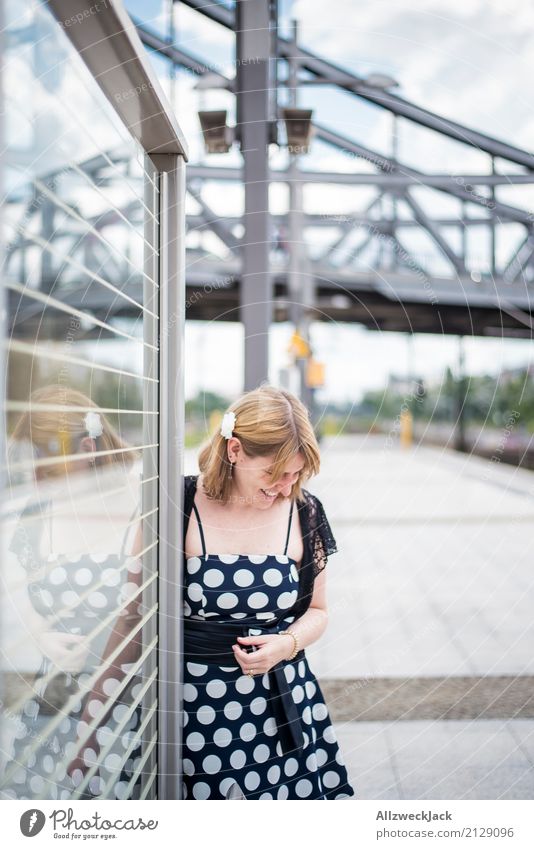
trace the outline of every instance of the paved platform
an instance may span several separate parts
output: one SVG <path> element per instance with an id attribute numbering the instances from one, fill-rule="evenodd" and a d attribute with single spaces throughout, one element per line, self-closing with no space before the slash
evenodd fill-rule
<path id="1" fill-rule="evenodd" d="M 534 582 L 531 541 L 534 537 L 534 473 L 500 463 L 498 452 L 491 461 L 425 445 L 402 450 L 393 431 L 385 436 L 346 436 L 323 439 L 321 475 L 307 487 L 321 497 L 340 549 L 328 562 L 329 628 L 321 640 L 305 649 L 311 666 L 320 681 L 358 799 L 530 799 L 534 797 Z M 187 471 L 196 471 L 194 453 L 186 461 Z"/>
<path id="2" fill-rule="evenodd" d="M 356 796 L 346 800 L 377 799 L 417 800 L 424 799 L 534 799 L 534 720 L 423 721 L 410 721 L 333 723 Z"/>
<path id="3" fill-rule="evenodd" d="M 415 448 L 407 451 L 387 446 L 387 437 L 344 437 L 322 443 L 322 472 L 312 488 L 323 501 L 340 549 L 328 562 L 330 625 L 322 640 L 307 649 L 317 675 L 326 678 L 398 677 L 448 675 L 526 675 L 534 673 L 534 641 L 532 547 L 534 524 L 534 473 L 436 448 Z"/>

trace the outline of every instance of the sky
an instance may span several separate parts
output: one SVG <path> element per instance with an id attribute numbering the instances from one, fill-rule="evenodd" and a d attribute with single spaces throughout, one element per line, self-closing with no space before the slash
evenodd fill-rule
<path id="1" fill-rule="evenodd" d="M 534 10 L 531 0 L 372 0 L 329 0 L 326 16 L 324 0 L 281 0 L 281 30 L 288 35 L 290 17 L 297 19 L 299 43 L 363 76 L 374 71 L 390 74 L 400 83 L 396 92 L 419 105 L 528 150 L 534 150 L 534 117 L 532 83 L 534 75 Z M 326 364 L 326 385 L 320 392 L 321 400 L 357 401 L 366 389 L 384 387 L 389 375 L 407 374 L 410 370 L 431 381 L 439 381 L 447 365 L 455 369 L 458 355 L 457 339 L 420 334 L 409 341 L 405 334 L 376 333 L 355 325 L 314 323 L 311 333 L 314 355 Z M 189 322 L 186 335 L 186 391 L 188 398 L 203 390 L 224 390 L 229 397 L 242 391 L 243 335 L 241 325 Z M 317 120 L 376 150 L 391 153 L 391 116 L 385 111 L 341 93 L 308 87 L 299 92 L 299 105 L 312 107 Z M 398 132 L 399 158 L 407 164 L 429 172 L 473 173 L 487 171 L 490 157 L 403 121 Z M 191 151 L 191 161 L 228 166 L 241 164 L 240 151 L 207 158 L 203 152 L 197 114 L 199 108 L 228 108 L 231 122 L 234 104 L 228 92 L 195 92 L 191 75 L 178 74 L 173 100 Z M 175 16 L 176 43 L 232 77 L 233 35 L 179 4 Z M 465 339 L 466 369 L 473 373 L 492 373 L 531 362 L 531 343 L 524 339 Z M 349 214 L 363 208 L 371 196 L 368 188 L 307 186 L 304 201 L 306 211 Z M 242 192 L 238 186 L 205 185 L 205 198 L 216 213 L 241 214 Z M 302 167 L 330 170 L 352 170 L 353 159 L 315 142 L 309 155 L 303 158 Z M 277 383 L 279 369 L 288 363 L 286 350 L 292 330 L 286 324 L 270 328 L 270 380 Z M 438 193 L 421 192 L 419 200 L 433 215 L 458 215 L 458 203 Z M 502 200 L 528 209 L 534 208 L 533 187 L 502 187 L 497 194 Z M 417 258 L 432 261 L 438 272 L 443 270 L 430 239 L 413 234 L 410 248 Z M 161 4 L 133 1 L 127 5 L 155 29 L 162 23 Z M 488 245 L 479 227 L 469 245 L 470 266 L 486 268 Z M 521 237 L 521 229 L 510 226 L 499 235 L 497 261 L 506 261 Z M 271 210 L 285 212 L 288 200 L 284 186 L 272 186 Z M 315 250 L 332 233 L 317 230 L 312 235 Z M 271 167 L 285 167 L 286 153 L 272 153 Z M 221 244 L 215 239 L 203 242 L 210 250 L 221 253 Z M 369 165 L 358 159 L 358 170 L 371 170 Z M 513 167 L 500 162 L 502 170 L 514 171 Z"/>

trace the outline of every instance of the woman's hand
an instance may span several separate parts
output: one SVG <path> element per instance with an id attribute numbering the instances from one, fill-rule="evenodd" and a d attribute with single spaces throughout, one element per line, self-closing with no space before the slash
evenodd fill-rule
<path id="1" fill-rule="evenodd" d="M 294 641 L 291 635 L 270 634 L 257 636 L 237 637 L 238 643 L 232 647 L 237 661 L 245 674 L 251 671 L 256 675 L 265 673 L 281 661 L 288 658 L 294 645 Z M 248 652 L 241 646 L 256 645 L 261 647 L 256 651 Z"/>
<path id="2" fill-rule="evenodd" d="M 39 646 L 45 656 L 62 672 L 75 673 L 82 670 L 89 651 L 89 643 L 83 644 L 86 638 L 81 635 L 50 630 L 39 632 Z"/>

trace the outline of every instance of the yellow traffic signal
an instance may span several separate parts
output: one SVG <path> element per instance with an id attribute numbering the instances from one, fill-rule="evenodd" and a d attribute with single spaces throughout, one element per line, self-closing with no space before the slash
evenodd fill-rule
<path id="1" fill-rule="evenodd" d="M 413 437 L 413 416 L 410 410 L 406 409 L 402 409 L 400 415 L 400 445 L 404 448 L 408 448 L 412 445 Z"/>
<path id="2" fill-rule="evenodd" d="M 310 356 L 310 347 L 307 341 L 300 335 L 298 331 L 294 331 L 289 345 L 287 350 L 297 358 L 304 358 Z"/>
<path id="3" fill-rule="evenodd" d="M 306 378 L 306 385 L 311 388 L 316 388 L 324 386 L 325 380 L 325 364 L 317 361 L 310 358 L 307 365 Z"/>

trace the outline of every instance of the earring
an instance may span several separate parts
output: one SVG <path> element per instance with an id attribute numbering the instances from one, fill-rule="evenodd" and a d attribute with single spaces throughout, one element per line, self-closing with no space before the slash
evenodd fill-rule
<path id="1" fill-rule="evenodd" d="M 232 480 L 233 462 L 231 461 L 230 460 L 229 478 L 231 480 Z"/>

